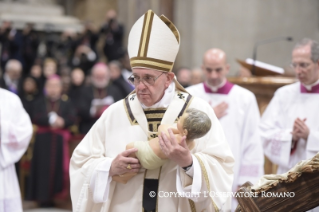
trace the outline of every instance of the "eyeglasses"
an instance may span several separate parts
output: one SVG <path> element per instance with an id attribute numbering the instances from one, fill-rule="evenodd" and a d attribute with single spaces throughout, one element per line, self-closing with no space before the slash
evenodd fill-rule
<path id="1" fill-rule="evenodd" d="M 303 69 L 307 68 L 310 64 L 311 63 L 291 63 L 290 66 L 295 69 L 299 66 L 302 70 Z"/>
<path id="2" fill-rule="evenodd" d="M 140 82 L 143 82 L 145 86 L 150 86 L 154 85 L 156 80 L 162 75 L 166 72 L 162 72 L 162 74 L 160 74 L 160 75 L 156 77 L 147 75 L 141 78 L 135 75 L 131 75 L 128 79 L 131 84 L 135 86 L 138 86 Z"/>

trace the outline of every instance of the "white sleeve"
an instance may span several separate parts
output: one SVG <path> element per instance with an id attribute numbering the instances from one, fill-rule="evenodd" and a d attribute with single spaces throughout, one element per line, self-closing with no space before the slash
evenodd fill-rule
<path id="1" fill-rule="evenodd" d="M 279 99 L 285 99 L 280 96 L 276 92 L 273 98 L 269 104 L 261 119 L 260 128 L 261 138 L 263 143 L 263 147 L 265 155 L 274 163 L 284 167 L 288 167 L 290 159 L 291 153 L 292 140 L 292 136 L 291 132 L 292 132 L 293 123 L 291 123 L 291 127 L 287 128 L 285 124 L 285 112 L 282 108 L 283 103 Z"/>
<path id="2" fill-rule="evenodd" d="M 31 122 L 29 116 L 24 109 L 20 100 L 15 95 L 12 99 L 12 103 L 9 111 L 1 111 L 1 115 L 0 120 L 1 130 L 0 155 L 0 167 L 4 168 L 17 162 L 22 156 L 26 150 L 29 144 L 33 131 Z"/>
<path id="3" fill-rule="evenodd" d="M 239 174 L 237 184 L 239 186 L 249 181 L 252 183 L 256 183 L 260 177 L 264 175 L 264 156 L 262 144 L 260 137 L 260 133 L 258 127 L 260 120 L 260 115 L 256 100 L 254 96 L 251 96 L 250 101 L 246 102 L 248 103 L 246 107 L 245 114 L 245 119 L 242 130 L 242 134 L 240 142 L 242 150 L 241 153 L 241 163 L 239 169 Z"/>
<path id="4" fill-rule="evenodd" d="M 112 178 L 113 177 L 109 176 L 109 173 L 113 159 L 114 158 L 106 158 L 106 160 L 98 165 L 94 171 L 91 178 L 90 184 L 90 188 L 93 194 L 93 201 L 96 203 L 100 203 L 104 202 L 108 199 L 110 184 L 112 180 Z"/>
<path id="5" fill-rule="evenodd" d="M 319 131 L 311 130 L 310 131 L 309 136 L 308 136 L 306 149 L 307 159 L 309 159 L 315 155 L 319 152 Z"/>
<path id="6" fill-rule="evenodd" d="M 177 192 L 178 192 L 182 194 L 188 193 L 192 193 L 191 194 L 189 199 L 191 199 L 196 202 L 197 200 L 197 195 L 200 194 L 201 190 L 202 180 L 202 173 L 199 162 L 198 162 L 197 158 L 193 155 L 192 154 L 193 163 L 192 167 L 188 172 L 190 173 L 185 173 L 185 172 L 181 167 L 177 170 L 176 185 Z M 192 178 L 191 179 L 190 175 L 193 174 Z"/>

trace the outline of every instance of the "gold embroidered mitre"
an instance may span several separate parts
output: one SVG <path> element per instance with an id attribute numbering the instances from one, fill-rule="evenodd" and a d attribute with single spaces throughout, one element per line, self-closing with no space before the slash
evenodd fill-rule
<path id="1" fill-rule="evenodd" d="M 152 10 L 148 10 L 145 14 L 138 19 L 133 26 L 130 32 L 128 40 L 128 51 L 130 62 L 132 68 L 145 68 L 152 69 L 165 72 L 171 72 L 179 49 L 180 43 L 180 35 L 177 29 L 173 23 L 167 18 L 162 14 L 159 18 Z M 174 79 L 177 89 L 184 92 L 187 92 L 180 84 L 176 79 Z"/>
<path id="2" fill-rule="evenodd" d="M 131 68 L 148 68 L 168 72 L 172 71 L 172 68 L 177 54 L 179 49 L 180 41 L 180 36 L 178 31 L 172 22 L 163 15 L 162 14 L 159 18 L 152 10 L 148 10 L 144 15 L 139 18 L 133 26 L 130 32 L 128 42 L 128 53 L 130 58 Z"/>

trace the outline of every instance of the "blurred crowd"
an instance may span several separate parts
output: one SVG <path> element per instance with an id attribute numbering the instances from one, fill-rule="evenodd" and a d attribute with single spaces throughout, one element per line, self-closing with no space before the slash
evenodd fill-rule
<path id="1" fill-rule="evenodd" d="M 64 166 L 67 162 L 70 155 L 64 150 L 69 148 L 63 144 L 73 139 L 80 141 L 90 129 L 106 108 L 117 101 L 126 97 L 135 87 L 127 81 L 131 74 L 131 69 L 128 54 L 123 44 L 124 28 L 117 20 L 117 14 L 113 9 L 107 12 L 105 22 L 99 30 L 95 30 L 91 22 L 85 24 L 83 32 L 79 33 L 69 30 L 60 33 L 56 33 L 49 30 L 45 32 L 35 31 L 33 24 L 27 24 L 23 30 L 18 30 L 13 27 L 11 22 L 7 21 L 3 22 L 0 29 L 0 42 L 1 46 L 0 57 L 1 68 L 0 73 L 0 87 L 11 91 L 19 96 L 25 109 L 29 115 L 35 127 L 33 140 L 21 162 L 16 166 L 18 175 L 21 169 L 27 169 L 27 176 L 20 176 L 20 181 L 25 185 L 22 189 L 26 199 L 35 200 L 44 206 L 50 206 L 54 197 L 65 194 L 66 181 L 64 173 L 69 168 Z M 203 74 L 201 69 L 191 70 L 185 67 L 175 70 L 176 77 L 184 87 L 203 82 Z M 48 167 L 54 167 L 53 171 Z"/>

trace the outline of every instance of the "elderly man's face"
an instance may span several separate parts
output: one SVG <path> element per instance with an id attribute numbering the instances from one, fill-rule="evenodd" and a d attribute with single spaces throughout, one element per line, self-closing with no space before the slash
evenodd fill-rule
<path id="1" fill-rule="evenodd" d="M 173 79 L 174 75 L 173 73 L 166 73 L 154 70 L 142 68 L 133 68 L 133 72 L 132 70 L 134 76 L 140 79 L 147 78 L 157 78 L 152 86 L 144 82 L 141 82 L 137 85 L 135 85 L 135 89 L 139 100 L 142 103 L 146 106 L 151 106 L 158 102 L 163 96 L 166 89 L 169 86 Z"/>
<path id="2" fill-rule="evenodd" d="M 56 78 L 52 79 L 50 79 L 46 82 L 45 87 L 46 94 L 48 98 L 52 100 L 56 100 L 60 98 L 62 91 L 62 83 L 60 79 Z"/>
<path id="3" fill-rule="evenodd" d="M 6 72 L 10 79 L 12 80 L 16 80 L 20 79 L 21 75 L 21 71 L 23 71 L 19 68 L 17 67 L 13 67 L 9 69 L 6 71 Z"/>
<path id="4" fill-rule="evenodd" d="M 318 80 L 319 74 L 319 69 L 318 62 L 313 62 L 311 59 L 311 47 L 312 46 L 308 45 L 293 50 L 292 55 L 292 63 L 297 77 L 301 83 L 308 85 L 312 84 Z"/>
<path id="5" fill-rule="evenodd" d="M 108 84 L 110 79 L 110 74 L 108 69 L 107 66 L 101 66 L 103 65 L 95 67 L 92 71 L 92 75 L 91 78 L 93 86 L 97 88 L 101 89 L 105 88 Z"/>

